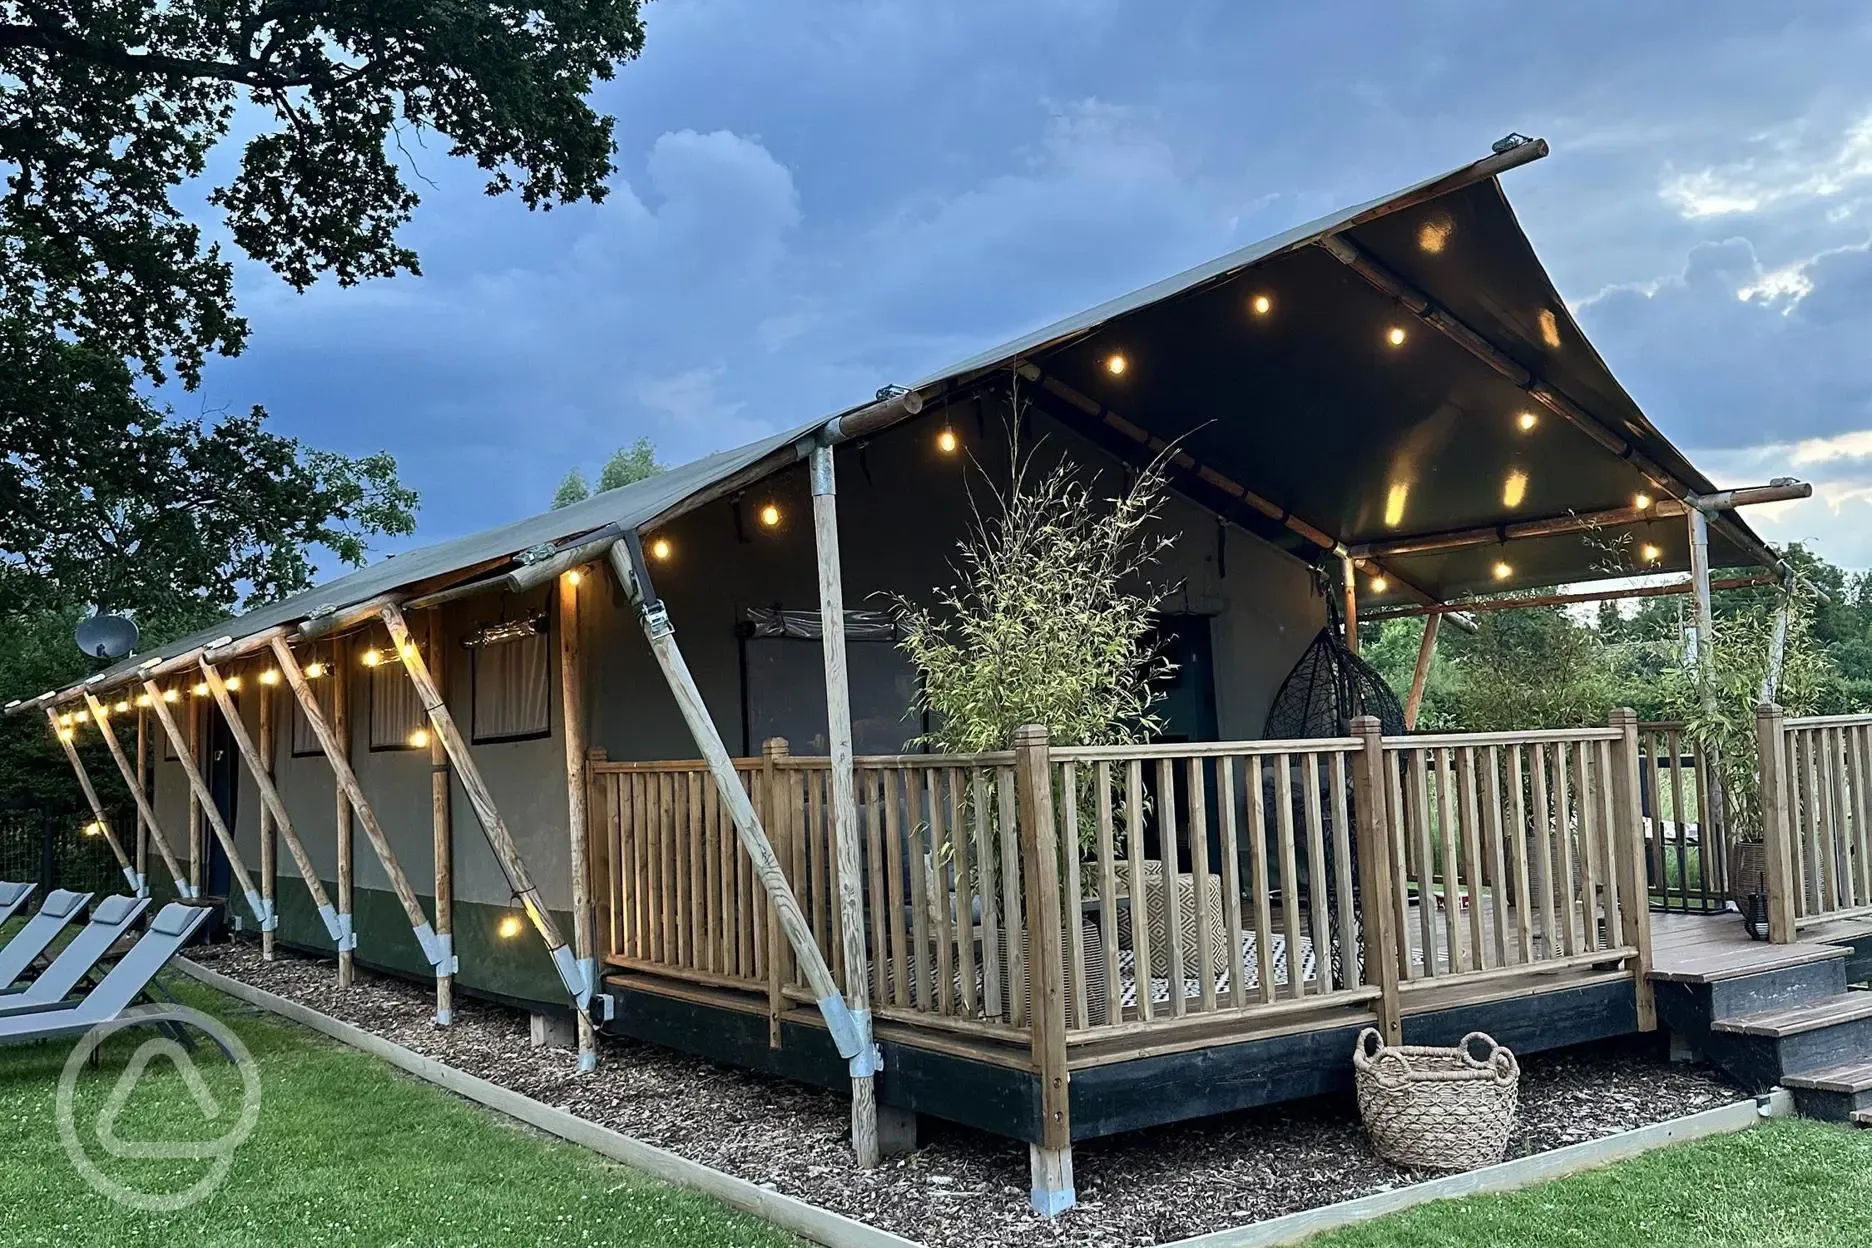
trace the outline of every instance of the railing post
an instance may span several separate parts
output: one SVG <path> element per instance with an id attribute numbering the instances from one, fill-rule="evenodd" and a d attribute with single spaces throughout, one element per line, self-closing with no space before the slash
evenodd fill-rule
<path id="1" fill-rule="evenodd" d="M 1394 868 L 1390 855 L 1391 841 L 1386 823 L 1383 780 L 1384 758 L 1381 721 L 1373 716 L 1360 716 L 1351 723 L 1352 734 L 1361 738 L 1362 748 L 1354 758 L 1354 829 L 1358 868 L 1360 925 L 1366 980 L 1381 990 L 1376 1006 L 1378 1028 L 1388 1045 L 1402 1042 L 1399 985 L 1398 933 L 1392 895 Z"/>
<path id="2" fill-rule="evenodd" d="M 763 817 L 777 857 L 783 868 L 789 860 L 792 822 L 790 813 L 784 816 L 776 760 L 790 754 L 787 739 L 775 737 L 762 743 Z M 782 1047 L 780 1017 L 786 1007 L 784 988 L 789 977 L 791 949 L 781 929 L 778 914 L 771 905 L 767 905 L 767 956 L 770 1049 L 777 1050 Z"/>
<path id="3" fill-rule="evenodd" d="M 1639 802 L 1639 753 L 1636 711 L 1620 707 L 1611 712 L 1610 726 L 1620 734 L 1614 745 L 1613 788 L 1614 815 L 1618 834 L 1613 840 L 1612 851 L 1616 853 L 1624 943 L 1637 951 L 1633 971 L 1637 1022 L 1641 1032 L 1657 1029 L 1655 999 L 1649 976 L 1653 963 L 1649 891 L 1646 872 L 1644 822 Z"/>
<path id="4" fill-rule="evenodd" d="M 1023 725 L 1012 736 L 1016 772 L 1019 839 L 1028 940 L 1032 1055 L 1040 1076 L 1041 1140 L 1030 1148 L 1033 1206 L 1046 1216 L 1054 1216 L 1076 1204 L 1072 1166 L 1067 1057 L 1060 856 L 1054 809 L 1048 732 L 1043 725 Z"/>
<path id="5" fill-rule="evenodd" d="M 1790 830 L 1788 779 L 1783 766 L 1786 757 L 1784 710 L 1777 705 L 1767 701 L 1757 706 L 1756 734 L 1759 772 L 1759 805 L 1767 870 L 1769 938 L 1772 943 L 1790 943 L 1796 939 L 1797 896 Z"/>

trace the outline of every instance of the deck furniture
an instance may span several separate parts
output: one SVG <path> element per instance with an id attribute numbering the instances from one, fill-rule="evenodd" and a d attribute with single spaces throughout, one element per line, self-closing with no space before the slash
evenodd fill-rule
<path id="1" fill-rule="evenodd" d="M 86 977 L 93 974 L 115 945 L 130 932 L 131 926 L 150 904 L 149 899 L 126 896 L 111 896 L 93 906 L 90 920 L 42 971 L 28 980 L 19 991 L 0 996 L 0 1016 L 49 1008 L 63 1002 Z"/>
<path id="2" fill-rule="evenodd" d="M 92 894 L 58 889 L 47 894 L 38 911 L 0 950 L 0 990 L 4 990 L 27 973 L 64 929 L 90 902 Z"/>
<path id="3" fill-rule="evenodd" d="M 24 1042 L 80 1035 L 99 1025 L 122 1020 L 150 1026 L 173 1027 L 181 1020 L 170 1004 L 155 1000 L 155 977 L 208 920 L 215 911 L 207 907 L 176 902 L 163 907 L 145 933 L 84 997 L 72 1004 L 57 1004 L 0 1016 L 0 1043 Z M 132 1010 L 138 1001 L 149 1001 L 147 1008 Z"/>
<path id="4" fill-rule="evenodd" d="M 0 925 L 12 919 L 24 905 L 37 885 L 29 882 L 24 883 L 0 881 Z"/>

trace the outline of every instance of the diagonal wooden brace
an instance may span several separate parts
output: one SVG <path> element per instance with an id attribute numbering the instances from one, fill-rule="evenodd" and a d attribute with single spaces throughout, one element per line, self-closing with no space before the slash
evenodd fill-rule
<path id="1" fill-rule="evenodd" d="M 274 920 L 271 909 L 259 892 L 239 852 L 232 834 L 220 812 L 181 730 L 163 698 L 163 691 L 152 681 L 144 681 L 144 688 L 151 701 L 151 706 L 170 739 L 201 810 L 221 846 L 251 910 L 262 930 L 271 930 Z"/>
<path id="2" fill-rule="evenodd" d="M 119 862 L 127 881 L 138 895 L 142 895 L 146 884 L 138 875 L 132 862 L 121 846 L 104 813 L 101 802 L 73 742 L 71 731 L 60 726 L 53 708 L 48 704 L 46 714 L 50 725 L 72 766 L 97 825 Z"/>
<path id="3" fill-rule="evenodd" d="M 192 896 L 192 888 L 144 792 L 136 771 L 110 725 L 103 704 L 87 689 L 84 696 L 93 719 L 123 778 L 176 886 L 179 896 L 186 898 Z"/>

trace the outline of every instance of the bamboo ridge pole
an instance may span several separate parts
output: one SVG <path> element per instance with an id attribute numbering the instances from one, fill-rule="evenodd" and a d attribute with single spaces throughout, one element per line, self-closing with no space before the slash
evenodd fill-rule
<path id="1" fill-rule="evenodd" d="M 859 1054 L 851 1058 L 853 1142 L 858 1164 L 865 1169 L 877 1166 L 881 1159 L 877 1127 L 869 991 L 853 753 L 833 449 L 821 443 L 811 450 L 810 470 L 820 603 L 822 649 L 826 689 L 837 883 L 845 977 L 845 1000 L 858 1033 Z"/>
<path id="2" fill-rule="evenodd" d="M 73 768 L 96 823 L 119 862 L 127 881 L 138 896 L 143 895 L 146 884 L 138 875 L 134 865 L 123 849 L 106 817 L 95 789 L 77 751 L 69 730 L 60 727 L 53 707 L 48 705 L 45 711 L 50 725 Z"/>
<path id="3" fill-rule="evenodd" d="M 703 754 L 720 795 L 734 821 L 738 838 L 749 858 L 840 1053 L 849 1060 L 860 1056 L 860 1033 L 790 886 L 683 658 L 664 607 L 657 599 L 633 533 L 610 547 L 610 563 L 620 583 L 638 609 L 645 634 L 694 741 Z"/>
<path id="4" fill-rule="evenodd" d="M 1423 634 L 1404 711 L 1404 723 L 1406 731 L 1415 731 L 1433 659 L 1437 634 L 1442 618 L 1441 614 L 1432 614 L 1426 618 Z"/>
<path id="5" fill-rule="evenodd" d="M 167 868 L 175 882 L 179 896 L 187 898 L 193 895 L 186 875 L 157 819 L 140 782 L 140 774 L 133 772 L 130 762 L 106 716 L 102 704 L 87 690 L 84 696 L 92 717 L 131 793 L 139 814 L 139 820 L 148 827 Z M 147 884 L 142 872 L 137 871 L 138 879 Z"/>
<path id="6" fill-rule="evenodd" d="M 336 913 L 273 781 L 263 755 L 250 736 L 221 673 L 204 657 L 199 662 L 200 670 L 260 793 L 264 809 L 271 817 L 310 893 L 331 938 L 336 942 L 341 933 Z M 269 901 L 268 910 L 272 911 L 270 892 L 262 893 Z"/>
<path id="7" fill-rule="evenodd" d="M 1377 608 L 1362 612 L 1365 621 L 1450 615 L 1454 621 L 1460 619 L 1458 612 L 1470 613 L 1641 598 L 1682 595 L 1693 591 L 1692 582 L 1687 580 L 1612 590 L 1587 591 L 1455 601 L 1433 606 L 1405 606 Z M 1773 573 L 1764 573 L 1714 580 L 1709 584 L 1714 591 L 1777 584 L 1777 578 Z"/>
<path id="8" fill-rule="evenodd" d="M 197 808 L 206 820 L 222 848 L 230 867 L 262 931 L 267 930 L 274 921 L 272 913 L 257 889 L 232 835 L 203 777 L 196 759 L 162 696 L 162 691 L 153 681 L 145 682 L 145 689 L 157 718 L 175 746 L 182 767 L 197 801 Z M 194 865 L 196 873 L 195 886 L 199 888 L 199 858 Z"/>
<path id="9" fill-rule="evenodd" d="M 433 930 L 414 893 L 387 838 L 350 765 L 344 751 L 320 709 L 302 669 L 285 640 L 276 636 L 271 644 L 281 671 L 294 693 L 335 774 L 338 786 L 366 833 L 403 908 L 417 940 L 432 968 L 441 966 L 442 955 Z M 344 679 L 345 673 L 334 666 L 333 679 Z"/>
<path id="10" fill-rule="evenodd" d="M 579 632 L 578 575 L 570 568 L 557 578 L 562 727 L 568 804 L 569 872 L 571 879 L 574 951 L 584 983 L 592 990 L 597 986 L 588 844 L 588 802 L 586 736 L 583 697 L 584 670 Z M 596 1069 L 597 1059 L 594 1027 L 587 1011 L 580 1010 L 576 1019 L 579 1070 L 586 1073 Z"/>
<path id="11" fill-rule="evenodd" d="M 595 985 L 587 982 L 571 950 L 559 931 L 529 873 L 487 785 L 412 637 L 399 607 L 387 602 L 379 612 L 436 734 L 440 736 L 489 843 L 530 921 L 547 945 L 562 981 L 582 1013 L 590 1002 Z"/>

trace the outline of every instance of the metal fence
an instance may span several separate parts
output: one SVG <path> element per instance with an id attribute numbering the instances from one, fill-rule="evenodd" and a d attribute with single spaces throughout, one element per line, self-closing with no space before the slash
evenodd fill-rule
<path id="1" fill-rule="evenodd" d="M 57 888 L 96 892 L 120 891 L 123 886 L 123 875 L 104 837 L 86 832 L 92 817 L 80 811 L 0 806 L 0 880 L 38 883 L 41 893 Z M 135 828 L 134 813 L 113 816 L 113 827 Z"/>

